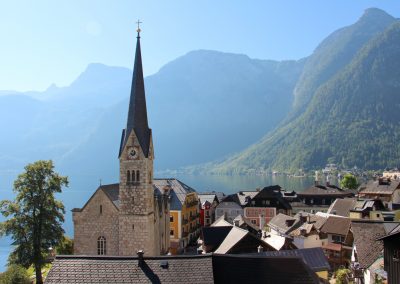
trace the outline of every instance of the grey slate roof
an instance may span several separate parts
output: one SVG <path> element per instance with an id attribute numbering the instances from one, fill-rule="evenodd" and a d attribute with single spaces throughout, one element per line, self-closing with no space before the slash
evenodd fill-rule
<path id="1" fill-rule="evenodd" d="M 350 211 L 350 210 L 354 209 L 355 206 L 357 202 L 357 200 L 352 198 L 348 198 L 342 199 L 338 198 L 332 203 L 327 212 L 329 214 L 334 214 L 345 217 L 349 217 Z"/>
<path id="2" fill-rule="evenodd" d="M 384 226 L 384 222 L 376 221 L 357 220 L 353 220 L 351 225 L 354 238 L 354 244 L 356 248 L 358 261 L 360 264 L 361 268 L 367 268 L 375 262 L 377 258 L 382 255 L 383 247 L 383 242 L 375 240 L 386 235 Z"/>
<path id="3" fill-rule="evenodd" d="M 115 184 L 103 185 L 99 187 L 106 193 L 106 194 L 114 204 L 118 207 L 119 207 L 119 184 L 117 183 Z"/>
<path id="4" fill-rule="evenodd" d="M 270 257 L 259 255 L 228 255 L 206 254 L 207 255 L 144 257 L 144 265 L 138 266 L 138 257 L 104 256 L 57 256 L 44 283 L 55 283 L 59 284 L 68 283 L 268 283 L 306 284 L 318 283 L 318 277 L 303 261 L 300 257 Z"/>
<path id="5" fill-rule="evenodd" d="M 151 130 L 148 126 L 147 112 L 144 83 L 142 63 L 140 43 L 140 37 L 138 33 L 137 41 L 133 74 L 129 106 L 128 116 L 126 129 L 122 134 L 120 150 L 119 155 L 120 156 L 123 149 L 131 132 L 134 131 L 145 156 L 148 157 L 151 140 Z"/>
<path id="6" fill-rule="evenodd" d="M 129 257 L 67 256 L 57 256 L 47 277 L 45 283 L 55 283 L 59 284 L 64 283 L 189 283 L 214 283 L 213 275 L 212 255 L 197 255 L 199 256 L 181 257 L 145 257 L 144 265 L 138 266 L 138 257 Z M 169 267 L 165 268 L 160 266 L 163 261 L 167 261 Z"/>
<path id="7" fill-rule="evenodd" d="M 295 218 L 281 213 L 278 214 L 272 218 L 268 224 L 270 227 L 283 233 L 287 233 L 294 224 L 294 223 L 298 221 L 299 220 Z M 287 225 L 287 221 L 291 223 Z"/>
<path id="8" fill-rule="evenodd" d="M 171 189 L 170 193 L 171 199 L 170 210 L 181 210 L 187 194 L 189 193 L 196 192 L 194 189 L 180 181 L 180 180 L 173 178 L 168 178 L 164 179 L 154 179 L 153 182 L 154 187 L 160 190 L 162 190 L 166 187 L 170 188 Z"/>
<path id="9" fill-rule="evenodd" d="M 174 179 L 155 179 L 153 182 L 154 195 L 159 196 L 165 193 L 164 189 L 164 185 L 170 185 L 169 189 L 174 189 L 178 188 L 177 192 L 181 192 L 179 188 L 190 188 L 187 190 L 191 192 L 195 190 L 189 187 L 178 180 Z M 101 185 L 90 198 L 82 208 L 75 208 L 71 211 L 81 211 L 90 201 L 96 193 L 97 191 L 102 190 L 107 196 L 114 204 L 118 209 L 120 204 L 119 195 L 119 183 L 114 183 L 116 184 Z M 172 194 L 172 191 L 168 191 L 168 194 Z M 178 196 L 181 197 L 181 195 Z M 171 208 L 172 210 L 172 205 Z"/>
<path id="10" fill-rule="evenodd" d="M 270 256 L 290 256 L 301 257 L 304 262 L 315 272 L 326 270 L 330 270 L 330 266 L 322 248 L 318 247 L 313 248 L 309 248 L 289 250 L 271 251 L 267 251 L 262 253 L 263 255 Z"/>

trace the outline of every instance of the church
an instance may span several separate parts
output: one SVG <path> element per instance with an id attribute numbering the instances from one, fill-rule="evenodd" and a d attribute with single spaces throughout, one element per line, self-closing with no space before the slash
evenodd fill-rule
<path id="1" fill-rule="evenodd" d="M 146 102 L 140 43 L 140 30 L 138 26 L 137 43 L 129 106 L 126 128 L 122 132 L 119 153 L 119 183 L 100 186 L 82 208 L 76 208 L 72 210 L 74 227 L 74 254 L 87 255 L 136 255 L 139 250 L 143 250 L 147 256 L 154 256 L 168 253 L 170 244 L 170 187 L 161 188 L 154 186 L 153 175 L 153 166 L 154 152 L 152 138 L 152 132 L 148 125 Z"/>

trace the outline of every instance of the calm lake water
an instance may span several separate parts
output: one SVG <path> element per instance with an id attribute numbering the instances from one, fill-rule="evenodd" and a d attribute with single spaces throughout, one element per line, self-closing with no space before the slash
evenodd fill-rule
<path id="1" fill-rule="evenodd" d="M 277 184 L 288 190 L 294 190 L 299 192 L 313 184 L 313 178 L 291 178 L 284 176 L 211 176 L 189 175 L 177 175 L 175 177 L 200 192 L 205 191 L 220 191 L 229 194 L 242 190 L 251 190 Z M 99 181 L 95 175 L 78 175 L 69 174 L 70 184 L 58 197 L 64 203 L 66 210 L 64 228 L 67 235 L 73 237 L 73 229 L 71 208 L 82 207 L 98 187 Z M 0 174 L 0 199 L 13 199 L 14 195 L 12 191 L 12 181 L 16 178 L 16 174 Z M 11 240 L 3 237 L 0 241 L 0 271 L 4 270 L 8 256 L 11 250 Z M 112 176 L 102 175 L 103 184 L 117 182 Z M 2 217 L 0 217 L 0 221 L 3 221 Z"/>

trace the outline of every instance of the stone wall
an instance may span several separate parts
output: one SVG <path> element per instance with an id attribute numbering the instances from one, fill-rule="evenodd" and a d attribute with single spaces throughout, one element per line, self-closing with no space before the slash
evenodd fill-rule
<path id="1" fill-rule="evenodd" d="M 100 188 L 92 197 L 85 207 L 79 212 L 73 212 L 74 232 L 74 254 L 81 254 L 96 255 L 98 254 L 97 247 L 97 241 L 100 236 L 104 236 L 106 239 L 106 255 L 119 255 L 118 238 L 118 211 L 112 202 Z M 100 204 L 102 208 L 102 212 L 100 212 Z"/>

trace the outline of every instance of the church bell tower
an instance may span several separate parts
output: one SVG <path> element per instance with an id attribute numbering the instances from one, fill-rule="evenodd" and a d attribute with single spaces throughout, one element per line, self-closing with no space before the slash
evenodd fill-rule
<path id="1" fill-rule="evenodd" d="M 122 133 L 119 155 L 120 167 L 119 200 L 119 255 L 136 255 L 137 251 L 144 250 L 146 255 L 158 255 L 159 253 L 156 248 L 154 200 L 153 179 L 153 160 L 154 156 L 151 130 L 148 125 L 145 92 L 143 75 L 140 42 L 140 28 L 138 27 L 135 59 L 130 98 L 127 124 Z"/>

